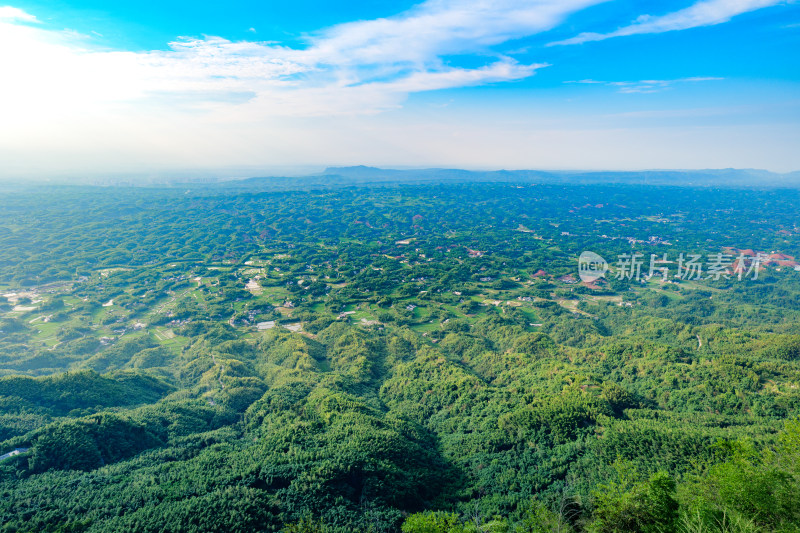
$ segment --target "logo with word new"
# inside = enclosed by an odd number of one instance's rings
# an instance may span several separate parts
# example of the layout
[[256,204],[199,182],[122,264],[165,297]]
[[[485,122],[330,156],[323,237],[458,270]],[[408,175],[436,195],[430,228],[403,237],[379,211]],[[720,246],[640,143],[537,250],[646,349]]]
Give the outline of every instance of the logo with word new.
[[605,276],[609,268],[608,264],[601,255],[589,251],[584,251],[579,258],[579,276],[582,281],[586,283],[591,283]]

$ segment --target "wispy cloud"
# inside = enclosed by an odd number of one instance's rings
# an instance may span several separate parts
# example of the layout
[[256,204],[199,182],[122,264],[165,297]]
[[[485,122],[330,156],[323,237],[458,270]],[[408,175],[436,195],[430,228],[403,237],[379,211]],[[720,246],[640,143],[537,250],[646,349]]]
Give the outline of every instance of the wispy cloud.
[[618,92],[630,94],[637,93],[653,93],[665,90],[678,83],[714,81],[722,80],[725,78],[717,77],[688,77],[668,80],[657,80],[619,81],[602,81],[590,79],[572,80],[563,83],[601,85],[617,88]]
[[[247,41],[234,42],[218,37],[180,38],[169,44],[170,49],[136,53],[95,49],[85,37],[19,23],[36,22],[36,17],[14,7],[0,8],[0,46],[20,51],[0,57],[0,67],[9,83],[0,84],[0,111],[13,101],[14,113],[21,114],[25,102],[35,107],[37,112],[52,113],[62,108],[168,98],[170,107],[181,101],[185,107],[214,109],[233,103],[263,115],[305,115],[355,113],[371,113],[398,107],[410,93],[515,80],[533,75],[544,63],[524,64],[492,50],[495,45],[553,28],[571,13],[606,0],[536,0],[523,3],[513,0],[429,0],[394,17],[340,24],[309,36],[306,48],[292,48],[271,42]],[[447,55],[477,53],[486,58],[485,65],[470,69],[454,68],[445,61]],[[241,95],[251,95],[244,104]]]
[[5,21],[13,21],[33,23],[39,23],[38,19],[34,16],[18,8],[10,6],[0,6],[0,22]]
[[323,58],[334,59],[338,64],[407,63],[420,65],[442,55],[489,50],[491,46],[553,28],[569,14],[607,0],[538,0],[522,2],[515,0],[429,0],[397,17],[342,24],[324,32],[315,40],[313,49]]
[[572,38],[551,43],[549,45],[560,45],[579,44],[594,41],[599,41],[615,37],[666,32],[720,24],[728,21],[737,15],[748,12],[784,3],[787,0],[703,0],[689,7],[663,16],[642,15],[629,25],[608,33],[584,32]]
[[[310,152],[327,153],[330,161],[343,156],[344,148],[395,155],[405,149],[395,133],[397,124],[383,125],[376,131],[362,121],[381,121],[380,114],[401,108],[410,95],[421,92],[519,80],[534,75],[545,63],[521,62],[494,50],[495,45],[553,28],[574,12],[604,0],[531,0],[522,4],[513,0],[429,0],[397,16],[338,25],[308,36],[305,46],[292,47],[255,39],[235,42],[218,37],[180,37],[171,42],[168,49],[139,52],[115,51],[93,43],[93,34],[80,35],[39,22],[33,14],[11,7],[0,10],[0,52],[0,114],[3,126],[0,130],[0,174],[40,168],[106,168],[128,164],[131,169],[175,164],[190,167],[293,159],[311,162]],[[449,54],[470,54],[484,61],[473,68],[461,68],[448,62]],[[420,148],[423,137],[416,131],[412,151]],[[49,152],[48,162],[36,159],[43,150]]]

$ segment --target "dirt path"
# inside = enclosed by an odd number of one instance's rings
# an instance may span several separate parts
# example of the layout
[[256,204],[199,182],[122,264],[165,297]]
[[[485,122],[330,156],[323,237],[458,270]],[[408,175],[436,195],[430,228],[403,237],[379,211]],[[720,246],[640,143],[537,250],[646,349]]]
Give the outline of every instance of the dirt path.
[[215,356],[212,352],[212,360],[214,364],[220,367],[220,374],[218,378],[218,381],[220,385],[222,390],[226,389],[225,388],[225,386],[222,381],[221,376],[224,371],[224,365],[218,364],[216,360]]
[[191,292],[194,289],[190,288],[179,294],[173,294],[167,302],[163,303],[150,313],[152,314],[158,314],[164,311],[166,307],[175,302],[177,299],[182,297]]

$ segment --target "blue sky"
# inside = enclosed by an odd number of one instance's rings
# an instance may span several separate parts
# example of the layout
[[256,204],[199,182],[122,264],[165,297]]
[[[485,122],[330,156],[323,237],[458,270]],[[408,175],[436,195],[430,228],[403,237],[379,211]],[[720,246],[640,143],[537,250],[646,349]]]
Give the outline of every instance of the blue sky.
[[589,0],[361,2],[336,3],[301,0],[290,2],[241,1],[215,5],[184,1],[152,3],[84,1],[19,1],[0,7],[0,143],[0,176],[95,175],[252,175],[330,165],[441,166],[472,168],[624,169],[745,167],[787,171],[800,170],[800,6],[795,0],[667,0],[663,1]]

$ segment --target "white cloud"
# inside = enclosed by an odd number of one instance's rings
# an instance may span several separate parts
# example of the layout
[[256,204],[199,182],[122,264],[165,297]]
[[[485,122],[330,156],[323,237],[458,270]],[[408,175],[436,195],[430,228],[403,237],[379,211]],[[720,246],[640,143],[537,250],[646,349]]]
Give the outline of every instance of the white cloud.
[[662,16],[643,15],[637,18],[634,23],[609,33],[596,33],[590,32],[582,33],[575,37],[549,44],[558,45],[579,44],[587,42],[604,40],[615,37],[666,32],[720,24],[728,21],[736,15],[784,3],[786,0],[704,0],[684,9]]
[[10,6],[0,6],[0,22],[5,21],[13,21],[33,23],[39,23],[38,19],[34,16],[18,8]]
[[537,0],[522,2],[515,0],[429,0],[399,16],[389,18],[343,24],[326,31],[314,40],[313,50],[320,55],[320,61],[332,61],[338,64],[356,64],[395,63],[424,64],[442,55],[478,51],[509,40],[551,29],[571,13],[607,0]]
[[669,80],[657,80],[619,81],[603,81],[588,79],[569,81],[564,83],[590,84],[595,85],[603,85],[617,88],[619,93],[655,93],[669,88],[673,85],[677,83],[715,81],[723,80],[725,78],[715,77],[689,77]]
[[[176,39],[167,51],[125,52],[92,48],[90,37],[19,24],[37,20],[34,16],[13,7],[0,8],[0,47],[16,53],[0,55],[0,67],[7,82],[0,85],[0,110],[8,121],[12,115],[25,120],[75,113],[109,112],[111,106],[168,103],[170,108],[214,110],[245,106],[262,116],[373,113],[399,106],[410,93],[493,82],[512,81],[532,75],[542,64],[524,65],[490,50],[493,45],[553,28],[572,12],[605,0],[535,0],[521,4],[514,0],[429,0],[395,17],[341,24],[310,37],[306,48],[290,48],[271,42],[242,41],[234,42],[218,37]],[[484,66],[471,69],[451,68],[445,59],[448,54],[479,52],[487,58]]]
[[[324,126],[339,140],[345,139],[349,120],[397,110],[412,93],[518,80],[532,75],[545,64],[524,64],[491,50],[495,44],[550,29],[574,11],[605,0],[532,0],[522,4],[513,0],[430,0],[394,17],[336,25],[309,37],[307,47],[293,48],[266,41],[231,41],[218,37],[178,38],[165,50],[134,52],[110,50],[94,45],[92,34],[80,35],[38,22],[35,16],[13,7],[0,8],[0,118],[0,157],[4,162],[0,175],[34,165],[35,153],[49,154],[37,163],[55,167],[108,166],[114,160],[139,167],[144,164],[206,166],[222,161],[261,161],[309,147],[310,132],[320,131],[326,121],[337,120],[338,127]],[[460,69],[447,63],[447,54],[473,54],[484,59],[484,65]],[[358,146],[364,141],[351,139]]]

